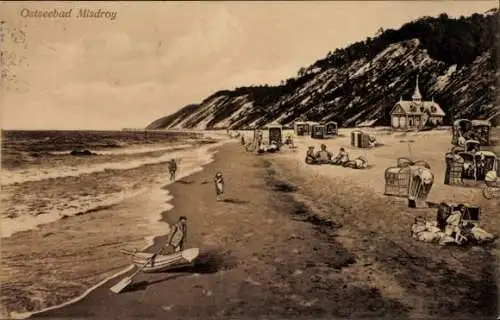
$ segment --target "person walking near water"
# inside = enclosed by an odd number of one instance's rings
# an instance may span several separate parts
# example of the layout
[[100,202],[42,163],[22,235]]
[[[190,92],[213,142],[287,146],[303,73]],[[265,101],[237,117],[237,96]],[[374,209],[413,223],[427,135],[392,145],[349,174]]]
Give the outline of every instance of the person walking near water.
[[224,181],[223,176],[221,172],[218,172],[215,177],[214,181],[215,185],[216,197],[217,201],[220,201],[224,192]]
[[175,177],[177,169],[177,164],[174,158],[169,161],[168,168],[170,175],[170,179],[171,181],[175,180]]

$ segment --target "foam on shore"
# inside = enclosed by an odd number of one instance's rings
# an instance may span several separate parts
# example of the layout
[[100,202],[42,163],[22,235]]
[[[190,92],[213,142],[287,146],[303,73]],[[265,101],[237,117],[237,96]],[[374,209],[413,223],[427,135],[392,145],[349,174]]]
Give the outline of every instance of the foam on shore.
[[147,157],[139,159],[130,160],[125,162],[114,162],[94,164],[84,167],[73,167],[69,166],[53,168],[48,168],[44,170],[37,169],[17,170],[2,170],[0,185],[4,186],[13,184],[44,180],[47,179],[54,179],[68,177],[77,177],[84,174],[90,174],[107,170],[125,170],[137,168],[146,165],[166,162],[173,157],[179,157],[186,153],[185,149],[189,149],[190,144],[167,150],[171,150],[181,149],[180,151],[168,152],[161,156],[155,157]]
[[[169,228],[168,224],[162,220],[162,213],[174,208],[169,202],[173,198],[163,186],[173,183],[165,178],[157,181],[156,185],[151,189],[144,192],[147,196],[147,207],[152,209],[145,212],[152,212],[146,219],[149,220],[152,235],[146,236],[146,246],[140,250],[145,250],[153,244],[156,237],[168,234]],[[190,150],[190,154],[186,154],[180,167],[180,173],[177,178],[177,180],[187,177],[195,173],[203,170],[203,167],[213,161],[218,148],[226,143],[231,142],[231,139],[213,144]],[[88,289],[82,294],[75,298],[61,304],[45,308],[38,311],[28,312],[10,312],[10,318],[15,319],[25,319],[37,314],[71,305],[82,300],[93,291],[111,280],[132,270],[135,266],[131,265],[122,270],[106,278]]]
[[[104,194],[99,198],[94,197],[89,204],[88,199],[78,198],[73,201],[73,208],[66,208],[63,210],[51,210],[46,213],[36,215],[32,215],[28,213],[18,215],[14,218],[6,217],[1,217],[1,238],[7,238],[18,232],[36,229],[40,225],[51,223],[63,218],[94,211],[98,209],[112,206],[122,202],[126,199],[136,196],[145,190],[132,190],[111,194]],[[119,163],[111,163],[96,165],[86,168],[80,168],[76,171],[69,172],[62,169],[55,168],[52,172],[36,176],[31,176],[32,179],[48,179],[47,175],[53,177],[77,176],[86,173],[92,173],[107,170],[124,170],[136,168],[146,165],[162,163],[174,158],[179,159],[180,175],[176,178],[181,179],[202,169],[201,167],[212,160],[213,155],[209,154],[209,150],[228,142],[222,141],[214,144],[167,153],[159,157],[153,158],[147,158]],[[168,179],[158,180],[158,183],[165,185],[171,183]],[[30,179],[30,177],[23,176],[14,179],[20,179]],[[22,203],[18,211],[23,211]]]

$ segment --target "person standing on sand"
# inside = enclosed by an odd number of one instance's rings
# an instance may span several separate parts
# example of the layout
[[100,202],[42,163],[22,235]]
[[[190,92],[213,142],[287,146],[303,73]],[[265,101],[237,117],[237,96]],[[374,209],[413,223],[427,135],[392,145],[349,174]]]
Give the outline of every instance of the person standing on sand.
[[187,235],[187,217],[183,216],[180,216],[178,222],[172,226],[172,230],[170,231],[169,236],[167,243],[170,246],[174,249],[174,252],[179,252],[184,249],[184,245],[186,241]]
[[175,176],[177,169],[177,164],[174,158],[169,161],[168,167],[170,175],[170,179],[171,181],[175,180]]
[[214,181],[215,185],[216,195],[217,201],[220,201],[224,192],[224,181],[223,176],[221,172],[218,172],[215,177]]
[[157,255],[161,254],[165,248],[171,246],[174,250],[174,252],[179,252],[183,251],[187,236],[187,216],[180,216],[178,222],[172,226],[165,246],[152,256],[153,262]]

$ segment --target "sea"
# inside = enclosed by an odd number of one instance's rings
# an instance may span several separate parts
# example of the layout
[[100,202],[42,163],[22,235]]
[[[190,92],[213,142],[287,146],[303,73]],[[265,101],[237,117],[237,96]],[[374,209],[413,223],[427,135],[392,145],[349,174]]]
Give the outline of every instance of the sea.
[[130,258],[119,252],[121,248],[143,249],[152,244],[154,237],[168,233],[168,224],[159,220],[162,212],[173,208],[170,202],[172,198],[164,187],[170,184],[166,162],[175,158],[179,168],[177,180],[202,170],[204,166],[212,161],[218,146],[228,142],[227,136],[219,132],[203,133],[197,132],[149,131],[2,131],[1,177],[1,258],[2,266],[0,276],[1,289],[0,300],[2,318],[18,314],[26,314],[59,305],[80,296],[90,288],[130,266]]

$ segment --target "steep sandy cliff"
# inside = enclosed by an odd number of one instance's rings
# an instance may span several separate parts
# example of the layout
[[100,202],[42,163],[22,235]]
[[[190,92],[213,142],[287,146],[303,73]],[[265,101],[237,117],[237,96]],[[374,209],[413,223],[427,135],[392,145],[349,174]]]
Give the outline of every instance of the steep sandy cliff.
[[[255,86],[217,92],[200,103],[185,107],[175,113],[154,121],[147,127],[151,129],[174,128],[217,129],[224,128],[253,128],[275,121],[287,125],[302,116],[311,120],[334,120],[344,127],[350,127],[367,120],[375,120],[376,125],[386,125],[390,123],[389,112],[401,96],[405,99],[410,99],[418,73],[420,86],[424,100],[434,99],[447,114],[444,122],[449,123],[452,119],[460,117],[486,119],[496,114],[496,85],[499,74],[497,63],[497,47],[488,43],[488,34],[498,41],[498,33],[494,36],[499,13],[495,10],[485,15],[476,15],[458,20],[443,17],[422,19],[404,26],[398,31],[389,30],[377,38],[354,44],[346,49],[338,50],[308,67],[300,70],[296,78],[285,80],[281,86]],[[421,36],[401,41],[386,40],[403,38],[414,33]],[[430,41],[423,32],[418,33],[420,29],[428,30]],[[433,30],[444,26],[448,28],[439,33]],[[458,35],[458,31],[466,33]]]

